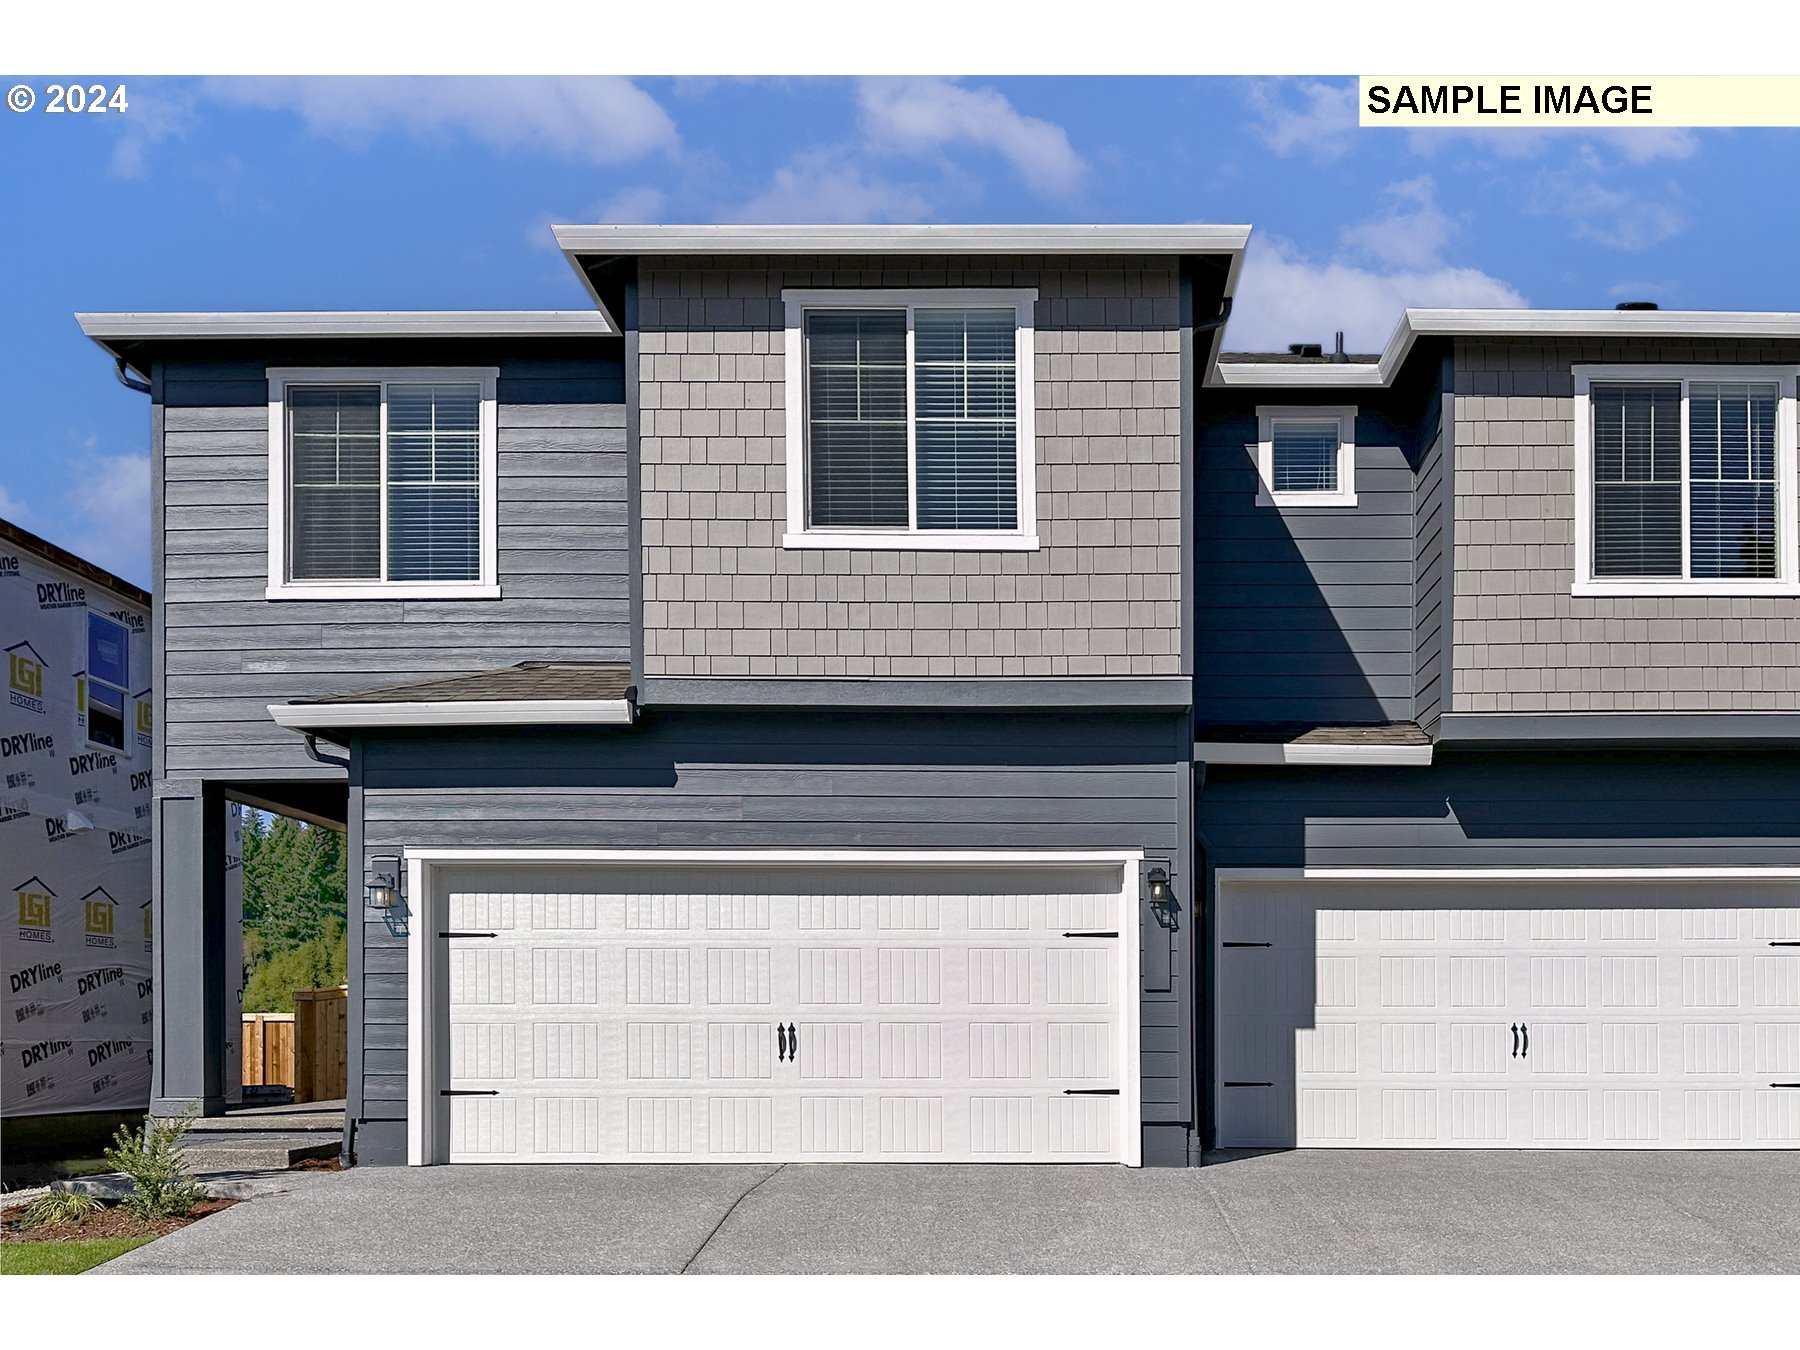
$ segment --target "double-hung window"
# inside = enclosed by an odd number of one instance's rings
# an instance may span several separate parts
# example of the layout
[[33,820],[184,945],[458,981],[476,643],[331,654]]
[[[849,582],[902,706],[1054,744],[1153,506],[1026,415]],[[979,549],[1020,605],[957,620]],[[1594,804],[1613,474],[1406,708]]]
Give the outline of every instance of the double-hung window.
[[1258,441],[1255,448],[1258,476],[1257,504],[1281,507],[1346,507],[1355,505],[1355,436],[1356,408],[1350,407],[1258,407]]
[[1791,368],[1668,367],[1576,367],[1576,594],[1800,594],[1800,571],[1796,570],[1795,373]]
[[384,370],[271,370],[270,598],[447,598],[496,596],[495,455],[495,371],[484,368],[400,368]]
[[1032,290],[785,291],[788,463],[786,548],[1036,549],[1033,441]]
[[127,751],[127,713],[133,703],[128,691],[130,683],[130,634],[126,626],[106,616],[91,612],[86,615],[86,660],[83,707],[87,743]]

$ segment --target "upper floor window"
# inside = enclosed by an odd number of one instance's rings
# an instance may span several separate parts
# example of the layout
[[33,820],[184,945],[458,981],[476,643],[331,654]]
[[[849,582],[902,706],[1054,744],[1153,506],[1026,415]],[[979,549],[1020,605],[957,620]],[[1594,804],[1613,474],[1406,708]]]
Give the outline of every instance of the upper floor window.
[[1750,594],[1800,592],[1795,556],[1795,372],[1787,368],[1580,367],[1576,368],[1576,594],[1608,595],[1681,593]]
[[785,291],[788,458],[786,547],[1036,549],[1033,417],[1032,309],[1036,292],[1028,290]]
[[485,368],[358,370],[271,370],[270,598],[448,598],[497,595],[495,526],[495,370]]
[[86,615],[86,661],[83,708],[86,739],[88,743],[126,751],[127,709],[131,707],[130,682],[130,634],[126,626],[106,616],[90,612]]
[[1259,407],[1256,455],[1259,479],[1258,504],[1282,507],[1305,506],[1343,507],[1355,505],[1355,408],[1351,407]]

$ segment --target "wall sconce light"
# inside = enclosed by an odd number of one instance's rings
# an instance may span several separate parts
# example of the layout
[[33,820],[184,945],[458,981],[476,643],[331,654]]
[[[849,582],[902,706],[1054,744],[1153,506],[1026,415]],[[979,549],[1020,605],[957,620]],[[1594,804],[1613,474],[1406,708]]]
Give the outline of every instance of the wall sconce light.
[[400,903],[402,897],[400,857],[387,857],[371,858],[369,878],[366,887],[367,902],[370,907],[381,909],[392,909]]
[[1173,898],[1169,872],[1163,866],[1152,866],[1145,875],[1148,886],[1148,900],[1153,907],[1166,908],[1171,905]]

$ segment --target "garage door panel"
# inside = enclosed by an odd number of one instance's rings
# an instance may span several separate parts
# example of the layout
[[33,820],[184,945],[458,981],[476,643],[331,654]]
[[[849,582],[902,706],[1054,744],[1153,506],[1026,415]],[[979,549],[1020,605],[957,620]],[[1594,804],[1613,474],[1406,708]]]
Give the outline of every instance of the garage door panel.
[[983,872],[942,868],[868,876],[819,867],[753,873],[609,868],[547,875],[535,885],[496,885],[502,869],[458,869],[442,891],[447,920],[473,925],[441,943],[449,1012],[450,1161],[702,1160],[708,1158],[1115,1160],[1124,1146],[1120,1116],[1119,868]]
[[1776,1081],[1800,1082],[1800,947],[1779,947],[1800,925],[1789,886],[1713,883],[1500,883],[1473,878],[1457,883],[1227,883],[1218,909],[1216,967],[1219,1142],[1226,1146],[1664,1148],[1782,1147],[1800,1142],[1800,1091],[1770,1087]]

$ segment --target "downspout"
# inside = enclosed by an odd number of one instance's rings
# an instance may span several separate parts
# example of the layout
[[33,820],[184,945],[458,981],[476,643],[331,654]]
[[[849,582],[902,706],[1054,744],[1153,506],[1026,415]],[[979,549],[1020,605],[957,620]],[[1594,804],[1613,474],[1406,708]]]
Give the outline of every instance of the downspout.
[[1197,334],[1211,332],[1223,327],[1231,316],[1233,305],[1233,297],[1225,296],[1221,300],[1219,313],[1213,319],[1194,324],[1192,331]]
[[349,767],[349,760],[323,754],[317,747],[317,736],[313,733],[305,733],[303,737],[305,751],[309,758],[320,764],[343,769],[347,771]]
[[118,356],[116,360],[115,371],[118,381],[127,388],[140,393],[149,394],[153,391],[150,384],[135,377],[128,372],[127,362],[125,356]]

